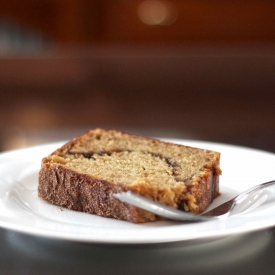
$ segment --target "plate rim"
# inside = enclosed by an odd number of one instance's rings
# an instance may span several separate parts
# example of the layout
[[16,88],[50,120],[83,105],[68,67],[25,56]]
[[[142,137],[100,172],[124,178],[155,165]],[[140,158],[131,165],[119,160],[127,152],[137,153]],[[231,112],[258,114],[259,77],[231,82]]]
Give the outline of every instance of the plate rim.
[[[47,238],[90,243],[121,244],[150,244],[163,243],[178,242],[191,241],[211,238],[222,237],[239,233],[246,233],[271,227],[275,225],[275,221],[270,221],[266,224],[259,224],[249,229],[245,227],[241,228],[236,228],[229,230],[224,230],[219,233],[214,235],[209,232],[204,232],[203,236],[194,235],[188,238],[177,238],[145,240],[114,239],[110,238],[99,239],[89,238],[70,233],[56,234],[55,232],[43,229],[31,228],[27,226],[19,225],[17,227],[7,222],[3,221],[0,214],[0,227],[8,230],[12,230],[17,232],[34,236]],[[185,139],[165,138],[157,138],[165,141],[183,144],[190,146],[200,146],[202,145],[218,147],[220,146],[228,148],[230,147],[241,150],[247,150],[268,155],[275,158],[275,154],[267,151],[237,145],[207,141]],[[6,151],[0,153],[0,164],[7,158],[13,159],[18,153],[22,154],[31,150],[43,150],[52,149],[54,150],[68,141],[57,141],[48,143],[42,144]],[[21,161],[16,158],[16,162]],[[39,159],[42,159],[40,155]],[[51,150],[48,151],[51,153]]]

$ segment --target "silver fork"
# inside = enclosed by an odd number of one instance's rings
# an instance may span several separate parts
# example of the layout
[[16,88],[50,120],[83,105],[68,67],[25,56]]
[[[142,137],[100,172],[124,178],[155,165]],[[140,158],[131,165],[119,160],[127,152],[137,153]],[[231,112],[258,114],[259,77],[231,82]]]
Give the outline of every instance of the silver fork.
[[124,202],[128,203],[135,206],[148,211],[162,217],[172,220],[194,222],[207,221],[215,219],[223,219],[229,216],[239,214],[244,212],[255,208],[265,202],[268,197],[268,187],[275,185],[275,180],[273,180],[253,187],[243,192],[237,196],[213,209],[200,215],[196,215],[185,212],[153,201],[136,194],[130,191],[119,193],[113,194],[113,196]]

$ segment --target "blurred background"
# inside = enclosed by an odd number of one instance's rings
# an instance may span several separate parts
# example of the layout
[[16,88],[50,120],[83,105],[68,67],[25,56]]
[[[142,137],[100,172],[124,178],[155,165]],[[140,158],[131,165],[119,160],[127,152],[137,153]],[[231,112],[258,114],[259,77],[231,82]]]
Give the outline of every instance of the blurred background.
[[160,0],[23,0],[0,0],[0,151],[71,138],[95,127],[112,128],[152,136],[202,140],[242,145],[275,152],[275,0]]

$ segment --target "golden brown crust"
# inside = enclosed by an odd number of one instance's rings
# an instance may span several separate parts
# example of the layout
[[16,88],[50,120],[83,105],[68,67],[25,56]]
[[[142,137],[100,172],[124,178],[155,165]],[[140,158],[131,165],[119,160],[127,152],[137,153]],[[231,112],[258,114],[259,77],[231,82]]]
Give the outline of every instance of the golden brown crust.
[[[219,176],[221,173],[219,166],[220,153],[214,152],[212,160],[208,162],[200,173],[190,179],[187,179],[172,192],[165,187],[161,188],[152,187],[147,181],[139,181],[135,184],[125,184],[122,182],[113,183],[104,179],[100,179],[88,174],[81,173],[62,164],[52,160],[53,156],[59,156],[63,157],[65,153],[70,151],[75,145],[81,142],[83,135],[74,139],[55,151],[48,157],[43,159],[41,169],[39,173],[39,178],[38,193],[39,197],[51,203],[69,208],[70,209],[88,213],[95,214],[105,217],[110,217],[137,223],[156,220],[160,218],[153,214],[128,204],[124,203],[113,197],[112,194],[130,190],[136,193],[149,198],[183,210],[192,212],[197,214],[203,212],[209,205],[219,194]],[[134,139],[144,139],[153,143],[157,146],[163,143],[162,141],[122,133],[121,134]],[[100,134],[103,130],[97,129],[90,132],[83,136]],[[112,130],[107,133],[111,135],[121,133]],[[181,145],[166,143],[169,146],[177,146],[181,147]]]
[[61,166],[48,167],[44,163],[39,173],[39,182],[38,193],[39,197],[53,204],[65,207],[69,209],[98,215],[105,217],[110,217],[122,220],[126,220],[135,223],[139,223],[154,219],[154,215],[128,204],[122,202],[112,196],[115,193],[134,190],[131,189],[119,184],[115,185],[103,180],[97,180],[85,175],[76,173]]

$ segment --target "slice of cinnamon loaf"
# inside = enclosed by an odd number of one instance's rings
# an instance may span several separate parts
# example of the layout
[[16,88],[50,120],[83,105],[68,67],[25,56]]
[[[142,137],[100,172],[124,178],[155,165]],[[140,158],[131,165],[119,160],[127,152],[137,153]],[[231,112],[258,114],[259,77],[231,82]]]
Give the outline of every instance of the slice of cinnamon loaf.
[[74,139],[55,151],[47,157],[43,159],[39,177],[38,193],[39,197],[51,203],[84,212],[125,220],[135,223],[158,220],[157,216],[123,202],[115,198],[112,194],[130,190],[136,193],[169,206],[197,214],[205,210],[208,206],[219,193],[219,176],[221,172],[219,165],[220,153],[212,151],[174,144],[154,139],[137,136],[113,130],[106,131],[101,129],[96,129]]

